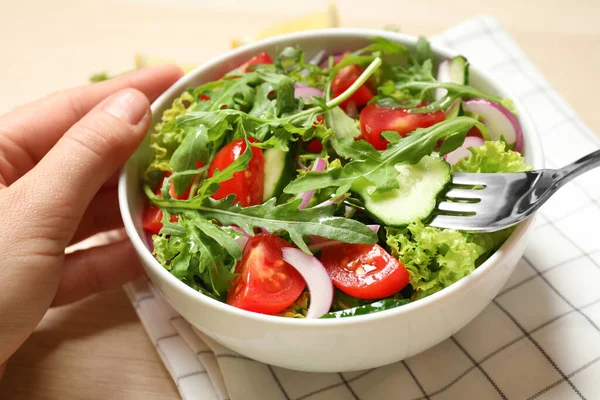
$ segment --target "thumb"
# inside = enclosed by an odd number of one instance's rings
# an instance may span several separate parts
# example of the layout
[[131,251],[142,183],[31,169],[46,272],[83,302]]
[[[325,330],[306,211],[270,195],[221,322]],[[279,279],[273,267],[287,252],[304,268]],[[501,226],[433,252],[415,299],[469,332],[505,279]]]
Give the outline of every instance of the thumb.
[[144,94],[134,89],[127,89],[113,94],[93,109],[78,122],[69,129],[57,143],[32,170],[15,184],[29,188],[26,196],[35,211],[40,211],[45,216],[51,219],[46,221],[54,228],[60,242],[68,243],[91,200],[102,186],[128,159],[142,140],[148,128],[151,117],[149,101]]

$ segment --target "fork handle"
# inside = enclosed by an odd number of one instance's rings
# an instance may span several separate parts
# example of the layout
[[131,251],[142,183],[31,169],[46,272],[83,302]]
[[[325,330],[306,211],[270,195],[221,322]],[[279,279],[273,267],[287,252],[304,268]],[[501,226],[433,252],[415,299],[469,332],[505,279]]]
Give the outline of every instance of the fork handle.
[[554,175],[555,183],[555,187],[558,188],[562,186],[576,177],[590,170],[600,166],[600,150],[597,150],[560,169],[556,170]]

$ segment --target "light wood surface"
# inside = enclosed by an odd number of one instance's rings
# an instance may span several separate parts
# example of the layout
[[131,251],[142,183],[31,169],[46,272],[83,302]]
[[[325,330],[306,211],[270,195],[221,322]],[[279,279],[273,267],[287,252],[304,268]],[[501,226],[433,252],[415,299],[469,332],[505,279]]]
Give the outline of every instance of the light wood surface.
[[[106,70],[115,73],[133,68],[133,56],[137,51],[158,56],[172,57],[184,62],[201,62],[227,50],[231,39],[248,35],[275,21],[326,7],[327,2],[315,0],[291,1],[193,0],[113,1],[91,0],[20,1],[0,0],[0,113],[55,90],[85,83],[91,73]],[[0,399],[177,399],[177,391],[155,352],[124,293],[118,290],[93,297],[73,305],[50,311],[32,336],[13,357],[8,365],[0,390]],[[427,1],[371,0],[367,2],[338,0],[341,26],[379,28],[391,24],[410,34],[433,35],[465,19],[485,13],[496,16],[551,82],[593,130],[600,133],[600,103],[595,99],[600,90],[600,2],[593,0],[567,2],[556,0],[508,0],[493,2],[477,0]]]

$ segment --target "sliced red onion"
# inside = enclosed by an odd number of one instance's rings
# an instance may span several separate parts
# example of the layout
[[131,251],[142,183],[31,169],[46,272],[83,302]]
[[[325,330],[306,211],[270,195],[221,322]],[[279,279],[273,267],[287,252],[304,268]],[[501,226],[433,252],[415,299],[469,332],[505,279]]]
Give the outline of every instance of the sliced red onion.
[[485,144],[485,140],[479,137],[474,136],[470,136],[465,138],[463,145],[458,148],[450,153],[446,154],[444,158],[449,164],[454,165],[460,160],[464,158],[468,158],[472,153],[467,149],[481,146]]
[[[438,65],[437,81],[443,83],[450,82],[451,79],[450,74],[450,60],[444,60]],[[438,100],[442,98],[447,95],[447,90],[442,88],[437,88],[439,89],[435,89],[435,99]]]
[[333,204],[337,204],[341,202],[350,196],[351,195],[347,193],[343,195],[336,198],[325,201],[317,205],[316,207],[323,207],[328,206]]
[[325,50],[320,50],[317,54],[310,59],[308,63],[313,65],[317,65],[321,63],[324,59],[326,57],[326,53]]
[[520,152],[523,150],[523,135],[521,126],[516,116],[506,108],[494,102],[480,98],[463,101],[463,110],[480,116],[490,132],[491,139],[498,141],[503,137],[508,144],[514,144],[514,150]]
[[153,240],[152,239],[153,234],[151,232],[144,230],[144,235],[146,239],[148,249],[152,254],[154,250]]
[[310,303],[306,318],[318,318],[329,312],[333,301],[333,285],[331,279],[322,263],[316,257],[307,255],[302,251],[296,248],[288,247],[282,248],[283,260],[296,269],[302,276],[307,284],[310,295]]
[[295,98],[302,98],[309,101],[312,99],[312,96],[323,97],[323,91],[317,88],[298,83],[294,83],[295,91]]
[[243,234],[242,235],[242,236],[236,239],[235,240],[239,247],[243,249],[250,236],[243,230],[240,228],[236,226],[230,226],[230,228]]
[[[310,190],[299,194],[298,197],[302,199],[299,209],[303,209],[307,206],[314,195],[315,190]],[[314,162],[311,170],[317,172],[323,172],[325,169],[327,164],[325,160],[321,158],[316,158]]]
[[[325,238],[318,236],[310,236],[312,242],[308,246],[309,250],[314,253],[324,248],[334,246],[343,243],[343,242],[333,240]],[[377,233],[381,225],[367,225],[373,232]]]
[[380,229],[380,225],[374,224],[370,224],[366,226],[369,227],[374,233],[378,233],[379,229]]
[[308,167],[301,162],[299,157],[297,157],[296,160],[298,167],[303,170],[308,170]]

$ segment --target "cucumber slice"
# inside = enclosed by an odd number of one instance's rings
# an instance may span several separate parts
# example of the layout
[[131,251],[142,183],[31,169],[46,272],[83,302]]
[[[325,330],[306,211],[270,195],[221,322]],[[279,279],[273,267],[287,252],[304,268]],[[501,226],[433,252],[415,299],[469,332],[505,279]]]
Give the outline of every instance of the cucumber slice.
[[450,82],[464,85],[468,85],[469,75],[468,77],[469,69],[469,64],[466,58],[462,56],[457,56],[451,59],[449,67],[449,76]]
[[291,150],[287,152],[274,148],[265,150],[263,153],[264,161],[264,182],[263,201],[279,196],[283,191],[284,187],[291,181],[295,170],[293,165],[294,161],[295,152]]
[[402,227],[418,220],[426,220],[435,209],[438,195],[451,180],[451,166],[436,154],[424,157],[417,163],[413,165],[398,164],[395,168],[400,172],[397,178],[400,188],[381,194],[373,194],[375,187],[362,178],[351,189],[362,197],[365,208],[370,215],[381,223],[389,226]]

